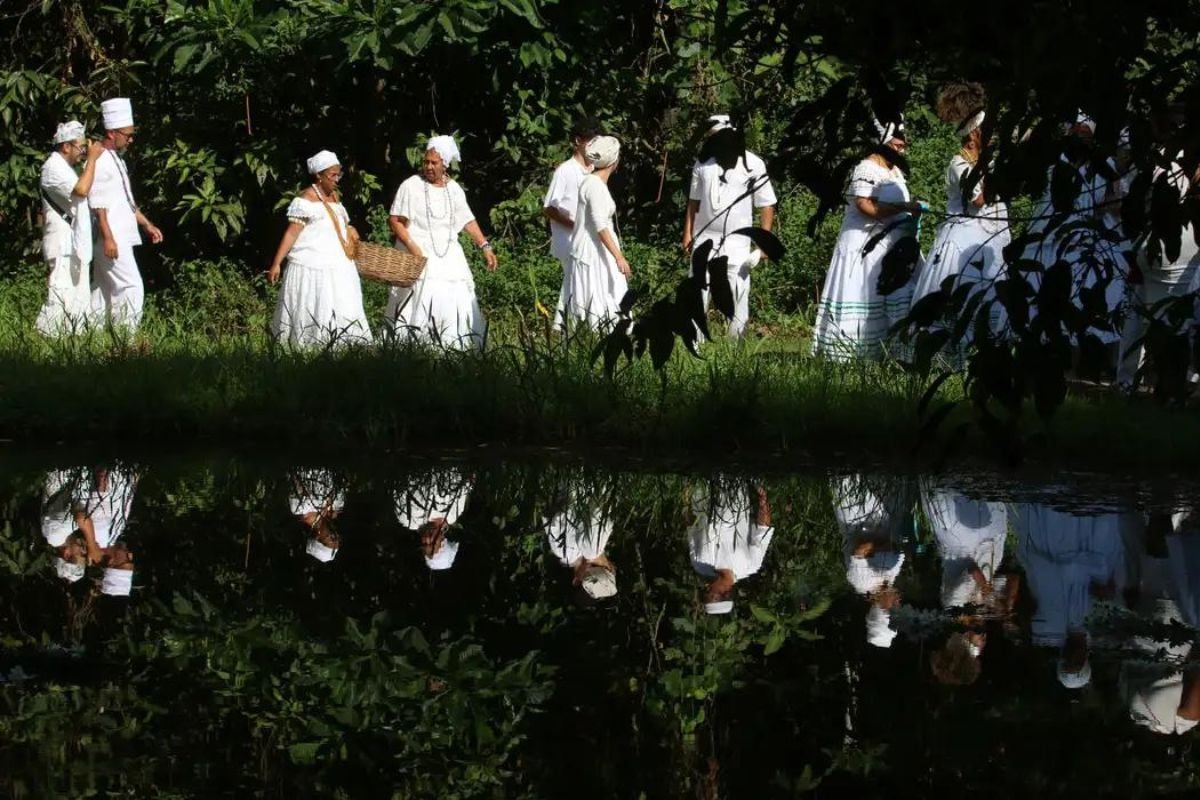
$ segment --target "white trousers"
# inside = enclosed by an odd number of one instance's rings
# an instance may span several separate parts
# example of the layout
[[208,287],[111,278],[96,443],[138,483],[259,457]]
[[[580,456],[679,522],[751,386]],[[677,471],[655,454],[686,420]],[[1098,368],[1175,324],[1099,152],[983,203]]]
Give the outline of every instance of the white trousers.
[[133,245],[119,243],[117,259],[107,259],[98,243],[94,259],[96,285],[92,293],[92,309],[98,320],[111,320],[111,325],[136,330],[142,318],[144,299],[144,286],[136,260]]
[[73,254],[48,260],[49,275],[47,297],[37,317],[36,329],[45,336],[58,336],[80,331],[88,325],[92,311],[92,304],[90,284],[90,264],[83,263]]
[[[739,338],[743,335],[749,319],[750,270],[740,267],[728,269],[728,277],[734,300],[734,315],[729,321],[727,332],[731,338]],[[703,301],[706,312],[709,306],[710,292],[706,288],[703,292]]]
[[1168,297],[1179,296],[1187,293],[1196,270],[1195,264],[1179,267],[1175,266],[1144,270],[1142,283],[1129,286],[1129,294],[1120,345],[1116,378],[1118,383],[1131,384],[1144,359],[1144,347],[1139,342],[1146,332],[1147,321],[1140,311],[1146,310]]

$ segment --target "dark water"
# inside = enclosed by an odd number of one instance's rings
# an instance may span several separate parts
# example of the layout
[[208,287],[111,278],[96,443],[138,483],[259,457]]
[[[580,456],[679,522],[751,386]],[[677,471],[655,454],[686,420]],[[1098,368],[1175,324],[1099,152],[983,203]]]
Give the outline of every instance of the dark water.
[[622,471],[559,463],[273,464],[212,458],[188,462],[11,464],[0,486],[0,791],[22,797],[685,797],[1106,796],[1193,796],[1200,784],[1190,718],[1200,718],[1200,683],[1187,667],[1200,609],[1200,537],[1191,488],[1057,477],[1056,484],[986,475],[955,479],[854,472],[771,474]]

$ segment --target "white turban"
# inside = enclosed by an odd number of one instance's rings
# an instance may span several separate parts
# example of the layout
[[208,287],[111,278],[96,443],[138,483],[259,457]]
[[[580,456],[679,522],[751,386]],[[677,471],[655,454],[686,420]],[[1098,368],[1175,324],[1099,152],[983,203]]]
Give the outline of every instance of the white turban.
[[883,123],[876,119],[873,120],[874,126],[879,138],[878,137],[879,144],[885,144],[894,139],[906,139],[905,135],[903,118],[901,115],[897,120]]
[[55,572],[58,577],[70,583],[74,583],[84,577],[85,569],[84,565],[68,562],[61,558],[56,558],[54,561]]
[[585,149],[585,158],[595,169],[603,169],[611,166],[619,160],[620,144],[615,137],[603,135],[594,138],[587,145]]
[[960,138],[964,138],[980,127],[986,117],[986,112],[980,109],[977,113],[963,121],[958,127],[956,132]]
[[67,122],[59,124],[53,138],[53,144],[58,145],[69,142],[73,142],[84,137],[85,133],[85,127],[80,121],[72,120]]
[[710,136],[724,129],[733,129],[734,127],[731,122],[731,116],[724,114],[714,114],[707,119],[710,126],[706,131],[705,136]]
[[333,166],[340,164],[336,154],[327,150],[322,150],[307,160],[307,168],[310,174],[316,175]]
[[461,162],[461,153],[453,137],[448,135],[441,135],[430,138],[427,143],[426,150],[435,150],[447,167],[456,162]]
[[134,126],[131,102],[128,98],[113,98],[102,102],[101,109],[104,127],[108,131],[116,130]]
[[42,517],[41,532],[47,543],[52,547],[57,548],[63,546],[76,527],[72,517]]
[[604,600],[617,594],[617,584],[613,571],[598,565],[591,565],[585,571],[581,581],[581,585],[585,593],[594,600]]
[[448,539],[443,539],[440,548],[431,556],[426,556],[425,560],[428,568],[433,571],[440,571],[449,569],[453,566],[459,547],[459,543]]
[[1082,689],[1090,683],[1092,672],[1090,662],[1085,662],[1082,668],[1076,672],[1067,671],[1065,662],[1059,659],[1057,669],[1057,676],[1059,681],[1065,688],[1073,690]]
[[705,602],[705,610],[707,614],[714,615],[724,615],[733,612],[734,604],[732,600],[725,601]]
[[125,597],[131,594],[134,573],[133,569],[105,568],[103,576],[101,590],[102,594],[120,597]]
[[872,606],[866,615],[867,641],[870,645],[881,648],[890,648],[898,632],[890,627],[890,612],[877,606]]
[[338,549],[329,547],[320,542],[315,537],[309,539],[306,548],[306,553],[322,563],[327,563],[334,560]]
[[1096,128],[1096,124],[1093,118],[1081,110],[1079,110],[1074,121],[1063,124],[1062,129],[1064,134],[1070,133],[1075,126],[1082,126],[1086,128],[1094,135]]

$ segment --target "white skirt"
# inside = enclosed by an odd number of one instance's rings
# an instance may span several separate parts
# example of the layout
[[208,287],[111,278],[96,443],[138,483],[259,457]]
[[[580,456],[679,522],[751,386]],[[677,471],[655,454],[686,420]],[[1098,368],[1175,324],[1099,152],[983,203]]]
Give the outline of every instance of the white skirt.
[[72,255],[56,257],[48,262],[50,268],[47,297],[36,319],[36,329],[42,334],[49,337],[65,335],[82,331],[93,322],[90,277],[90,266]]
[[570,324],[579,323],[588,328],[602,329],[612,324],[617,318],[620,303],[628,289],[627,280],[617,267],[610,253],[589,239],[577,245],[572,251],[567,268],[564,272],[564,281],[555,315],[554,328],[562,330]]
[[361,283],[353,262],[345,259],[331,266],[315,267],[289,261],[284,271],[278,303],[272,322],[272,331],[277,340],[294,347],[308,347],[370,343],[372,337],[363,307]]
[[[939,226],[930,254],[917,274],[911,302],[913,306],[929,294],[940,290],[944,281],[951,276],[955,277],[951,291],[962,283],[968,282],[974,285],[970,295],[986,292],[981,304],[995,298],[994,285],[1003,268],[1003,249],[1011,240],[1011,233],[1007,230],[993,232],[982,219],[959,219],[950,221]],[[993,332],[1000,332],[1006,321],[1005,311],[999,303],[994,303],[990,310],[990,325]],[[964,345],[968,342],[974,329],[973,325],[968,327]]]
[[409,288],[392,287],[385,316],[393,323],[395,335],[404,340],[454,349],[482,348],[487,326],[476,298],[474,281],[461,246],[456,241],[445,256],[427,255],[427,264],[420,278]]

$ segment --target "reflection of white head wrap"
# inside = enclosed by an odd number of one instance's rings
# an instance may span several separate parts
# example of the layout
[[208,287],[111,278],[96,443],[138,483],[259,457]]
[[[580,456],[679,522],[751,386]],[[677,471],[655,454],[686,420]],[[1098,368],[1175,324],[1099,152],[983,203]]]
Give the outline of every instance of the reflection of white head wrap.
[[894,581],[904,562],[904,554],[896,551],[878,551],[867,557],[855,556],[850,558],[846,575],[848,581],[858,594],[868,594],[881,588],[887,583]]
[[1076,672],[1067,671],[1065,662],[1060,659],[1057,666],[1057,676],[1059,681],[1065,688],[1073,690],[1080,689],[1086,686],[1090,683],[1092,672],[1090,662],[1085,662],[1082,668]]
[[709,602],[705,603],[705,610],[707,614],[714,615],[722,615],[732,613],[734,606],[733,600],[723,601]]
[[337,552],[337,548],[331,548],[318,541],[315,537],[309,539],[306,548],[306,553],[322,563],[327,563],[331,561],[335,558]]
[[615,575],[611,569],[597,565],[591,565],[585,571],[582,577],[581,585],[585,593],[594,600],[601,600],[617,595],[617,586]]
[[731,116],[724,114],[714,114],[707,119],[710,126],[705,133],[705,137],[711,136],[721,130],[734,128],[731,122]]
[[890,648],[898,632],[890,627],[890,612],[877,606],[872,606],[866,616],[866,623],[867,641],[870,645],[881,648]]
[[56,558],[54,561],[55,572],[58,577],[70,583],[73,583],[81,579],[85,573],[85,565],[68,562],[61,558]]
[[340,164],[336,154],[327,150],[322,150],[307,160],[307,168],[310,174],[316,175],[333,166]]
[[426,150],[435,150],[442,160],[447,168],[454,162],[461,162],[461,153],[453,137],[448,135],[441,135],[430,138],[427,143]]
[[595,169],[603,169],[611,166],[619,160],[620,142],[613,136],[598,136],[590,141],[585,148],[585,158]]
[[134,573],[133,569],[105,568],[103,576],[101,590],[102,594],[121,597],[127,596],[131,594]]
[[52,547],[57,548],[63,546],[75,528],[74,520],[69,517],[42,517],[41,532],[47,543]]
[[1063,124],[1062,129],[1064,134],[1070,133],[1075,126],[1082,126],[1090,132],[1094,134],[1097,126],[1093,118],[1081,110],[1079,110],[1074,121]]
[[101,108],[104,127],[108,131],[116,130],[134,126],[131,102],[128,98],[113,98],[102,102]]
[[986,116],[985,111],[981,110],[977,113],[963,121],[956,130],[957,135],[961,138],[965,138],[981,126]]
[[453,565],[459,549],[459,543],[448,539],[443,539],[440,548],[431,556],[426,556],[425,560],[428,568],[433,571],[440,571],[450,569]]
[[57,128],[53,140],[53,145],[60,145],[64,143],[71,142],[84,138],[85,132],[84,125],[80,122],[72,120],[61,124]]
[[894,139],[905,140],[904,124],[902,115],[896,120],[883,123],[877,119],[873,119],[873,123],[878,136],[878,142],[881,144],[887,144]]

